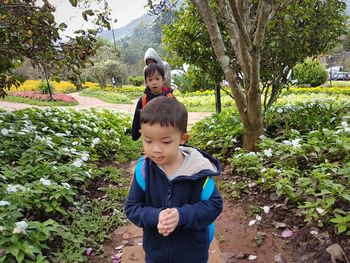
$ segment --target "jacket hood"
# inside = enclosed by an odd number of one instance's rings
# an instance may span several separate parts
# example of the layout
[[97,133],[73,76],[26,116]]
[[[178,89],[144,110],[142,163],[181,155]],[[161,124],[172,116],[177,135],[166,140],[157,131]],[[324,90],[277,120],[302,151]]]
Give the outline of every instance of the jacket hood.
[[148,59],[152,59],[156,61],[159,65],[162,61],[162,59],[161,58],[153,48],[148,48],[145,53],[144,58],[144,62],[146,65],[146,60]]
[[[205,172],[205,176],[211,175],[212,176],[216,176],[220,174],[221,169],[219,161],[210,155],[198,149],[188,146],[180,146],[180,150],[185,153],[189,155],[189,159],[186,163],[184,168],[185,174],[182,175],[192,175],[199,174],[203,171],[205,170],[208,172]],[[210,174],[207,173],[209,172]]]

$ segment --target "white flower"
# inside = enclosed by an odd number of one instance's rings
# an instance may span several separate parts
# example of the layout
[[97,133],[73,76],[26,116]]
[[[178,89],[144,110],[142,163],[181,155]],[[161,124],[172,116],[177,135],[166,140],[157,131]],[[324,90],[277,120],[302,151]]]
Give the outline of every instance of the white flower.
[[51,185],[51,181],[43,178],[42,177],[39,181],[45,186],[50,186]]
[[16,227],[19,227],[25,230],[28,228],[28,224],[24,221],[20,221],[15,223]]
[[83,163],[83,161],[81,159],[77,159],[76,161],[71,164],[76,167],[81,167]]
[[71,144],[74,146],[78,145],[78,143],[79,142],[75,141]]
[[70,189],[71,188],[70,184],[63,182],[62,185],[63,186],[67,189]]
[[248,152],[250,153],[246,153],[245,156],[256,156],[256,153],[254,152]]
[[324,209],[320,208],[316,208],[316,211],[320,214],[322,214],[326,211]]
[[92,144],[95,145],[99,143],[100,142],[100,138],[96,137],[98,138],[94,138],[92,141]]
[[19,190],[23,191],[25,190],[25,186],[24,188],[23,186],[18,184],[17,185],[13,185],[11,184],[9,185],[8,185],[7,189],[7,193],[11,193],[16,192]]
[[346,121],[342,121],[341,123],[341,127],[342,125],[344,129],[350,126],[348,124]]
[[81,154],[81,160],[83,161],[87,161],[89,158],[89,154],[88,153],[85,153]]
[[212,143],[211,139],[210,141],[208,141],[206,145],[210,145]]
[[272,150],[270,147],[269,149],[265,149],[264,152],[264,154],[268,157],[272,157]]
[[295,148],[301,147],[301,145],[299,143],[301,139],[295,139],[291,141],[292,146]]
[[0,226],[0,231],[6,230],[5,229],[5,227],[4,226]]
[[16,222],[15,224],[16,226],[13,231],[14,234],[18,234],[21,233],[25,234],[27,232],[25,232],[28,227],[28,224],[24,221],[19,221],[21,222]]
[[0,206],[4,206],[9,205],[11,204],[7,201],[1,200],[0,202]]
[[284,140],[283,143],[287,145],[291,145],[291,142],[288,140]]
[[2,130],[1,128],[1,133],[5,136],[7,136],[9,134],[9,130],[8,130],[4,128]]
[[283,109],[282,108],[278,108],[277,111],[278,113],[282,113],[283,111]]

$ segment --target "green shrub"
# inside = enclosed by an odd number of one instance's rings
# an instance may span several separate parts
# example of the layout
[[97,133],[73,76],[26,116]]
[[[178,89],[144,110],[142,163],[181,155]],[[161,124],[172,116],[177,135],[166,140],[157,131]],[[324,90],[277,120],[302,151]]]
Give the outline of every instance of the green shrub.
[[293,79],[297,79],[299,85],[300,84],[309,84],[313,87],[315,87],[321,85],[327,81],[328,75],[323,65],[316,61],[310,60],[308,60],[303,63],[298,64],[294,67],[293,72]]
[[130,76],[128,79],[128,83],[130,83],[132,85],[136,86],[140,86],[144,84],[144,78],[141,76]]
[[298,103],[294,105],[288,105],[272,107],[266,112],[264,120],[266,129],[266,133],[273,136],[281,133],[281,130],[298,130],[301,134],[305,134],[315,130],[320,130],[324,128],[333,129],[340,125],[343,116],[350,112],[350,103],[339,103],[334,100],[330,99],[328,100],[316,100],[304,103]]
[[190,67],[187,72],[181,75],[174,77],[173,80],[174,83],[182,93],[195,92],[193,91],[202,90],[211,90],[215,89],[215,84],[209,77],[209,76],[199,69],[195,67]]
[[44,81],[43,81],[37,86],[37,90],[42,94],[49,94],[51,89],[51,92],[54,93],[54,86],[49,83],[48,83]]

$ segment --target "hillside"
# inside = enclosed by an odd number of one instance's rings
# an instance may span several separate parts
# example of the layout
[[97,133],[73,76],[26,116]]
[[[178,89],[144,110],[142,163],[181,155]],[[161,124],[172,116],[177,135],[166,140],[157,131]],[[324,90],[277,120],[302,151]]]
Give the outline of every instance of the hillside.
[[[146,26],[151,24],[156,18],[156,16],[151,16],[147,14],[144,14],[144,15],[138,18],[133,20],[125,26],[120,28],[114,29],[115,39],[117,41],[125,37],[130,36],[131,36],[135,28],[142,25]],[[113,41],[113,37],[112,30],[103,30],[100,35],[104,38],[108,39],[109,41]]]

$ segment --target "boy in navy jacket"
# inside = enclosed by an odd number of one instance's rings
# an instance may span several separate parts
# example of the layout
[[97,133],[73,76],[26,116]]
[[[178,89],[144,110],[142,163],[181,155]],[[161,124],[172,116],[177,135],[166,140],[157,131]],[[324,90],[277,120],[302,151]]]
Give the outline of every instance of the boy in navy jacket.
[[138,226],[143,228],[143,247],[146,255],[145,259],[147,263],[206,263],[208,259],[209,239],[208,227],[219,215],[223,208],[222,198],[215,185],[211,194],[205,202],[201,198],[201,193],[207,179],[220,174],[220,165],[218,161],[207,153],[186,145],[180,145],[188,140],[187,127],[188,114],[186,108],[173,97],[167,97],[161,96],[150,101],[141,112],[141,134],[144,151],[146,155],[144,166],[144,175],[145,189],[140,186],[134,176],[125,204],[125,212],[129,220]]
[[155,63],[151,63],[145,68],[144,73],[144,77],[146,85],[146,89],[144,91],[144,95],[140,97],[139,101],[137,103],[133,119],[132,128],[132,139],[135,141],[141,136],[140,131],[140,112],[148,102],[154,98],[160,96],[172,96],[173,89],[164,86],[164,71],[161,65]]

